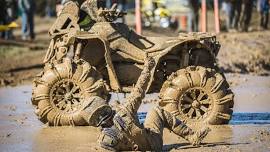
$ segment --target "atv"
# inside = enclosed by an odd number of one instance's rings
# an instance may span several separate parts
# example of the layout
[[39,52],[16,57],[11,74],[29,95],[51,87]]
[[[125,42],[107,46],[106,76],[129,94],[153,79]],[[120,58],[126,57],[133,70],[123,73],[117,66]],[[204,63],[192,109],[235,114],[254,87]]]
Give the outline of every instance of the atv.
[[129,93],[138,79],[142,70],[145,58],[150,57],[154,58],[156,64],[151,73],[151,80],[147,88],[147,93],[152,93],[159,92],[159,105],[176,116],[187,123],[205,123],[215,125],[228,123],[231,118],[234,101],[233,102],[234,95],[230,89],[224,75],[217,66],[216,57],[220,49],[220,45],[215,35],[207,33],[180,33],[178,37],[145,37],[137,34],[125,24],[114,22],[118,18],[126,14],[118,11],[114,5],[111,9],[103,9],[98,7],[94,0],[88,0],[79,7],[76,3],[72,2],[67,3],[49,31],[52,38],[48,50],[44,59],[44,69],[35,79],[33,84],[32,103],[35,108],[35,113],[42,122],[52,126],[78,126],[87,125],[87,123],[82,117],[80,113],[85,105],[85,100],[92,96],[98,96],[109,101],[110,97],[108,92],[125,93]]

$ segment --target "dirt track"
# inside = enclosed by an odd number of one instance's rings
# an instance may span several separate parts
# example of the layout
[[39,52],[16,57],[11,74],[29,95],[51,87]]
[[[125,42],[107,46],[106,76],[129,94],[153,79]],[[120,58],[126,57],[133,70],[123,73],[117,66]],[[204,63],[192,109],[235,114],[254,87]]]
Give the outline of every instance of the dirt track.
[[[10,133],[3,134],[1,130],[1,136],[5,136],[3,141],[2,139],[0,145],[1,150],[6,151],[39,151],[48,152],[52,151],[67,152],[78,151],[76,152],[91,151],[100,151],[96,144],[98,133],[97,128],[85,127],[81,127],[73,128],[69,127],[55,128],[49,128],[39,127],[33,130],[32,127],[25,127],[23,135],[21,132],[22,130]],[[223,151],[228,151],[238,152],[242,151],[253,152],[253,151],[266,152],[270,150],[269,144],[270,140],[269,133],[270,125],[258,126],[250,126],[242,125],[240,126],[221,126],[213,127],[211,132],[208,138],[204,142],[201,147],[195,147],[188,144],[187,142],[177,138],[176,136],[166,130],[164,134],[165,134],[164,141],[165,142],[164,151],[175,151],[194,152],[205,151],[210,152]],[[11,128],[5,130],[7,131],[11,131],[19,128],[15,127]]]
[[218,36],[218,40],[220,40],[222,47],[220,52],[218,56],[218,62],[225,72],[236,73],[241,73],[257,75],[269,75],[270,67],[270,31],[263,31],[265,32],[239,33],[222,34]]
[[36,34],[37,36],[35,42],[23,42],[19,40],[21,35],[20,29],[14,30],[14,34],[20,43],[16,43],[16,41],[11,41],[11,43],[5,43],[2,41],[0,41],[0,59],[1,57],[0,64],[0,86],[11,85],[16,85],[23,82],[27,81],[31,81],[34,76],[41,71],[43,66],[42,62],[45,55],[46,51],[49,41],[48,29],[51,25],[55,19],[46,19],[36,18]]

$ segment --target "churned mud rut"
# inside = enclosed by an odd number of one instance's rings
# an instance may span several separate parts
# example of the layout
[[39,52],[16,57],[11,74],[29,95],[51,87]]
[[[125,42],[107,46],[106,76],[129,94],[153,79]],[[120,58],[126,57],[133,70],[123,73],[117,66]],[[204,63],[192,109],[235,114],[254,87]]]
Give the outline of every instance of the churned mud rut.
[[[24,86],[0,88],[0,147],[1,151],[79,151],[77,152],[99,150],[96,143],[99,133],[98,128],[86,127],[48,127],[44,125],[37,119],[30,101],[32,85],[24,85]],[[270,125],[226,125],[224,126],[212,126],[212,131],[203,143],[201,147],[195,147],[190,145],[182,139],[180,139],[172,133],[167,130],[164,133],[164,150],[167,151],[252,151],[270,151]],[[269,102],[270,96],[270,77],[254,76],[247,75],[229,74],[227,77],[232,86],[232,88],[236,95],[235,98],[235,103],[234,112],[269,112],[270,106]],[[155,105],[154,100],[157,99],[157,94],[152,94],[146,96],[145,103],[141,107],[140,112],[144,112],[147,111]],[[113,94],[112,100],[120,100],[125,96],[122,94]]]

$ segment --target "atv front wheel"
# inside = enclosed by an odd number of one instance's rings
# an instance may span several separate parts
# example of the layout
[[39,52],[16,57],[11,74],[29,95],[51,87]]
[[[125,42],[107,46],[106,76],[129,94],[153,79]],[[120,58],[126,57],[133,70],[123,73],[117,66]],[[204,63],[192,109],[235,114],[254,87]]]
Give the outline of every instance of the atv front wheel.
[[80,112],[84,107],[84,100],[92,96],[98,96],[106,98],[106,90],[101,76],[95,68],[90,66],[87,62],[81,60],[76,63],[66,58],[63,63],[57,64],[56,65],[50,64],[45,69],[40,76],[35,79],[34,84],[32,96],[32,103],[36,109],[35,112],[38,117],[43,123],[47,123],[51,126],[70,126],[68,125],[76,126],[87,125],[87,123],[80,114]]
[[234,101],[233,102],[234,95],[228,87],[229,86],[226,81],[224,77],[219,73],[212,69],[206,68],[199,66],[191,66],[185,69],[182,69],[172,74],[164,84],[161,90],[160,95],[161,100],[160,105],[163,106],[167,110],[171,112],[182,120],[188,123],[205,123],[215,125],[223,124],[227,124],[231,118]]

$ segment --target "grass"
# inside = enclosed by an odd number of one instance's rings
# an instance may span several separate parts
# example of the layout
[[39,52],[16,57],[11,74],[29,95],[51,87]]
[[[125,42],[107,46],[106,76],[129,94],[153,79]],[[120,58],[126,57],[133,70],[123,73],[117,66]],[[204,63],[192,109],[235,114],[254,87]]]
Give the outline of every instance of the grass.
[[21,56],[20,55],[25,53],[30,52],[30,49],[25,47],[9,46],[0,46],[0,57],[3,58],[13,57],[13,58],[17,56]]

